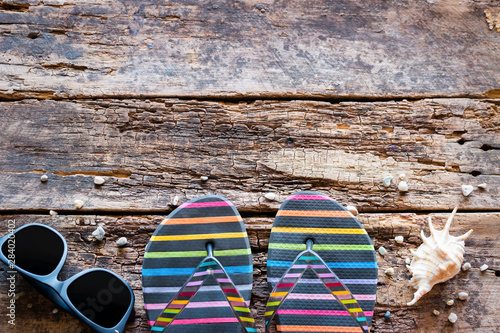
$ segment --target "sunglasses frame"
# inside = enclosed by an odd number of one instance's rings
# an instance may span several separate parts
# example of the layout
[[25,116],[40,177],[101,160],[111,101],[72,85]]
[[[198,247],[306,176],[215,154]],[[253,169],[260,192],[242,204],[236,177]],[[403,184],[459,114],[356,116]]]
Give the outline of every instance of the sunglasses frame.
[[[125,280],[113,272],[109,270],[101,268],[95,268],[83,271],[75,275],[64,281],[60,281],[57,277],[66,261],[67,253],[67,244],[65,239],[58,231],[51,227],[40,223],[30,223],[13,230],[14,235],[20,230],[26,228],[35,226],[47,228],[56,234],[63,241],[64,249],[60,261],[54,270],[50,273],[46,275],[38,275],[27,271],[14,264],[14,269],[21,274],[41,293],[53,302],[75,317],[87,324],[93,329],[100,333],[119,333],[124,332],[125,326],[134,309],[135,298],[132,290]],[[67,290],[73,281],[84,275],[96,271],[101,271],[106,272],[114,276],[126,286],[131,296],[131,302],[125,314],[118,324],[111,328],[107,328],[99,325],[90,320],[81,313],[71,302],[67,294]],[[0,238],[0,260],[8,266],[10,261],[3,253],[1,249],[12,233],[10,233]]]

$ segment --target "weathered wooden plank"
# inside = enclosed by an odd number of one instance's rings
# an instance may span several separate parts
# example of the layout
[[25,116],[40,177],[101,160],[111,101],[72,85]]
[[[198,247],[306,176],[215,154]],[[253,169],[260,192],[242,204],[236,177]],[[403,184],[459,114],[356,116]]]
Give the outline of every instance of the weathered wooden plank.
[[380,0],[358,1],[353,0],[304,2],[284,0],[258,0],[203,2],[189,0],[175,1],[138,1],[2,0],[0,6],[0,97],[6,99],[36,98],[115,97],[143,96],[154,97],[227,96],[348,98],[359,97],[476,96],[499,97],[500,75],[499,33],[489,29],[484,11],[488,9],[494,19],[500,11],[497,0],[440,1]]
[[[500,213],[458,213],[451,229],[453,235],[462,234],[472,227],[475,231],[466,242],[465,260],[471,263],[473,268],[467,272],[461,272],[452,280],[436,286],[414,306],[409,307],[405,305],[412,297],[413,290],[407,285],[410,275],[405,266],[405,260],[409,255],[409,250],[420,246],[419,232],[422,228],[427,232],[427,215],[413,214],[361,214],[360,219],[370,235],[376,248],[382,245],[389,250],[385,258],[378,256],[379,280],[373,332],[492,332],[496,330],[496,319],[500,310],[498,302],[500,295],[500,228]],[[5,215],[0,217],[0,234],[6,234],[8,220],[14,220],[17,226],[33,222],[39,222],[52,226],[61,232],[68,242],[69,250],[67,263],[61,274],[62,280],[84,269],[95,267],[105,267],[116,271],[130,283],[136,295],[136,318],[127,328],[127,332],[147,332],[148,328],[145,316],[141,291],[141,266],[144,249],[151,235],[161,220],[162,216],[143,216],[61,215],[54,217],[46,215]],[[17,276],[16,291],[19,295],[16,304],[16,328],[9,326],[5,315],[7,311],[4,306],[0,307],[0,326],[3,332],[91,332],[85,326],[62,311],[52,313],[55,306],[37,292],[23,279]],[[259,332],[263,332],[263,313],[268,294],[266,279],[266,253],[272,218],[252,218],[244,218],[250,238],[254,259],[254,287],[252,301],[252,309],[259,322]],[[2,265],[0,277],[0,304],[6,304],[9,300],[6,267]],[[102,225],[107,233],[104,242],[91,242],[89,238],[96,225]],[[442,227],[448,214],[431,214],[436,227]],[[121,236],[127,237],[130,244],[123,248],[117,248],[115,242]],[[447,317],[451,311],[457,313],[459,320],[455,325],[448,324]],[[459,291],[467,291],[470,295],[467,301],[456,300]],[[395,268],[395,275],[389,279],[383,272],[389,267]],[[396,244],[393,238],[401,234],[405,240],[403,245]],[[392,319],[384,322],[383,315],[388,310],[392,312]],[[489,269],[481,274],[478,267],[485,263],[489,265]],[[444,305],[448,299],[455,299],[455,305],[451,307]],[[431,313],[435,308],[442,312],[437,318]]]
[[[234,103],[186,101],[176,99],[136,100],[49,101],[28,100],[0,103],[0,210],[74,210],[74,199],[84,200],[83,210],[114,211],[165,211],[175,206],[175,201],[210,193],[219,193],[233,201],[242,212],[269,212],[277,209],[286,196],[299,190],[312,189],[327,193],[344,204],[354,204],[362,211],[447,210],[459,204],[462,210],[497,210],[500,198],[500,115],[497,100],[445,99],[430,99],[414,101],[364,102],[265,101]],[[486,190],[475,189],[469,197],[463,197],[461,184],[477,185],[487,183]],[[405,194],[397,190],[400,174],[405,174],[410,190]],[[105,185],[94,186],[93,175],[107,176]],[[382,180],[387,174],[394,177],[390,187],[383,187]],[[277,192],[277,201],[269,201],[263,197],[266,192]],[[40,174],[48,172],[49,182],[40,183]],[[199,176],[209,176],[209,181],[201,181]]]

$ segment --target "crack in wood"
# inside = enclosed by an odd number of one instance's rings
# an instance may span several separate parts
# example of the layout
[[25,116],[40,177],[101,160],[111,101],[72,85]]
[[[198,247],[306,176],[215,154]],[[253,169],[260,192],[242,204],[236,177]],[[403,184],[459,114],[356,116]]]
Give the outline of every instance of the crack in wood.
[[81,170],[63,171],[57,170],[50,172],[56,175],[65,176],[73,176],[77,175],[88,176],[102,176],[120,178],[128,178],[132,175],[132,171],[124,170],[117,169],[115,170],[106,171],[102,170]]
[[[238,94],[234,95],[226,92],[210,95],[198,95],[178,94],[174,95],[146,94],[125,94],[83,95],[61,94],[57,91],[17,90],[11,94],[7,94],[0,92],[0,101],[20,101],[33,99],[44,100],[55,100],[60,101],[77,99],[83,101],[97,101],[111,98],[117,100],[135,100],[142,101],[154,99],[176,99],[188,101],[215,102],[230,105],[243,103],[250,104],[260,101],[318,101],[336,104],[343,102],[385,102],[416,101],[428,99],[443,99],[458,98],[478,100],[484,100],[488,98],[499,99],[488,92],[480,94],[456,94],[452,95],[434,94],[391,95],[391,94],[371,96],[350,94],[330,96],[331,95],[314,95],[295,93],[274,93],[262,92],[257,95],[249,94],[242,95]],[[61,69],[66,68],[85,71],[82,66],[66,63],[60,63],[58,64],[47,64],[41,66],[51,69]],[[96,71],[104,71],[100,69],[90,69]]]

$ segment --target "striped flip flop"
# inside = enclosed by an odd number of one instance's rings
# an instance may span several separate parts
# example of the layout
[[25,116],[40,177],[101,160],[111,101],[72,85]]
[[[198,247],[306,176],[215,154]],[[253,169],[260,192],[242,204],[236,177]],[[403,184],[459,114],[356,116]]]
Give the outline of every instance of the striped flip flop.
[[171,213],[156,230],[146,248],[143,263],[142,278],[145,307],[152,332],[208,332],[229,333],[256,332],[255,323],[249,309],[253,276],[252,257],[248,237],[240,215],[231,202],[220,196],[210,195],[197,198],[183,204]]
[[377,270],[376,256],[371,240],[358,220],[340,204],[327,196],[311,191],[303,191],[292,195],[283,203],[278,212],[271,232],[267,264],[269,286],[271,293],[266,309],[266,331],[275,317],[278,332],[368,332],[371,325],[376,296]]

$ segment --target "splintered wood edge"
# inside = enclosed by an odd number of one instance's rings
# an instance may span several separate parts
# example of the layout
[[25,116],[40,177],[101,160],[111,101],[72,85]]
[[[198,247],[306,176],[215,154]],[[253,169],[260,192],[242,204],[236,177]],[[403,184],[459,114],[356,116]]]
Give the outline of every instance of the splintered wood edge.
[[[81,211],[120,212],[168,212],[184,201],[201,195],[217,193],[231,199],[243,213],[273,212],[288,195],[301,190],[313,190],[328,194],[345,205],[355,205],[360,212],[387,211],[447,210],[459,204],[461,210],[496,210],[500,197],[500,114],[497,100],[431,99],[415,101],[357,102],[332,103],[313,101],[263,101],[232,103],[172,99],[142,100],[107,100],[82,101],[27,101],[0,103],[0,137],[8,144],[0,146],[0,209],[37,212],[50,209],[75,213],[74,200],[84,201]],[[464,197],[461,187],[464,183],[475,187],[471,195]],[[401,174],[409,186],[407,193],[398,190]],[[94,184],[94,176],[104,176],[105,183],[99,186]],[[390,186],[383,186],[383,177],[393,176]],[[46,172],[48,182],[40,182],[40,176]],[[269,193],[276,195],[272,201],[264,196]],[[487,184],[485,189],[476,188],[481,183]]]
[[52,3],[11,1],[1,6],[0,45],[0,72],[5,74],[0,83],[0,99],[45,99],[154,97],[215,98],[297,98],[324,99],[454,97],[498,97],[499,55],[496,51],[498,32],[489,29],[485,9],[494,19],[498,12],[498,1],[416,1],[401,3],[371,0],[357,2],[316,0],[314,6],[303,6],[300,2],[283,1],[256,5],[254,1],[222,2],[213,5],[182,0],[166,4],[148,1],[138,9],[136,1],[111,1],[56,4]]

